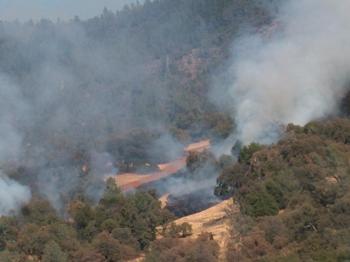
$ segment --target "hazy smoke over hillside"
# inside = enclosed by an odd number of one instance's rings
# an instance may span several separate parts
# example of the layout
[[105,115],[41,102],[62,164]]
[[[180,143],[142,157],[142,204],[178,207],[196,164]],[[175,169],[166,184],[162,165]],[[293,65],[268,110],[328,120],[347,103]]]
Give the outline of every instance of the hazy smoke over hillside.
[[[4,164],[18,161],[22,147],[22,136],[16,121],[21,121],[27,108],[18,89],[5,77],[0,75],[0,96],[2,100],[0,104],[0,135],[1,139],[0,144],[0,164],[2,169]],[[29,189],[10,179],[0,170],[0,215],[5,215],[16,209],[21,205],[29,200],[31,195]]]
[[[350,2],[346,0],[331,1],[327,0],[302,0],[300,1],[288,1],[280,8],[275,21],[271,26],[257,32],[245,36],[234,42],[233,53],[233,61],[225,75],[224,80],[215,91],[223,101],[222,95],[224,95],[226,104],[230,106],[237,124],[237,138],[246,143],[257,141],[263,143],[269,143],[274,141],[279,137],[280,131],[279,125],[293,123],[302,125],[313,119],[324,117],[337,112],[340,99],[344,96],[350,71],[350,20],[348,12],[350,8]],[[228,89],[223,92],[223,85]]]
[[[122,34],[120,38],[110,39],[108,34],[100,31],[91,33],[93,26],[79,22],[61,23],[56,24],[45,19],[37,24],[27,23],[23,24],[4,22],[0,22],[0,93],[2,100],[0,107],[0,170],[21,168],[25,182],[35,187],[34,193],[46,197],[58,209],[64,209],[63,202],[80,190],[85,192],[93,200],[97,200],[104,188],[102,177],[116,171],[115,164],[119,157],[117,149],[111,155],[106,147],[110,145],[110,139],[122,134],[127,134],[133,129],[149,130],[156,126],[163,126],[164,120],[160,108],[166,98],[166,92],[156,80],[149,68],[150,58],[145,50],[137,50],[131,40],[125,40]],[[1,198],[0,214],[16,207],[29,198],[28,189],[23,188],[5,177],[1,181],[1,190],[8,198]],[[163,144],[163,149],[167,148],[165,139],[156,145]],[[85,171],[81,170],[84,164],[88,165]],[[129,149],[127,143],[124,148]]]

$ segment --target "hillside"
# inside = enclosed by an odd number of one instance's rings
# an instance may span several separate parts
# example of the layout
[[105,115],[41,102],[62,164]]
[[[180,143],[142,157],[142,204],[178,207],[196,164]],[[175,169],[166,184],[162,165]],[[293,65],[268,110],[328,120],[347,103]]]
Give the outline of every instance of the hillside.
[[183,156],[177,156],[182,158],[180,158],[167,163],[159,164],[157,165],[159,170],[154,172],[140,174],[136,173],[129,173],[117,174],[115,177],[116,184],[119,186],[122,191],[126,191],[135,189],[147,184],[160,180],[175,174],[182,169],[184,169],[186,166],[187,155],[191,153],[199,153],[209,149],[210,147],[210,140],[203,140],[196,143],[193,143],[184,148]]
[[[187,164],[184,158],[172,164],[179,152],[183,154],[183,145],[206,138],[219,139],[227,137],[233,129],[233,121],[226,112],[221,112],[207,97],[212,74],[228,57],[226,47],[244,22],[256,25],[269,21],[269,16],[258,3],[245,4],[238,1],[176,1],[160,0],[126,7],[117,13],[106,9],[102,14],[90,20],[52,21],[45,19],[36,22],[18,22],[0,21],[0,90],[5,99],[1,106],[0,124],[4,133],[0,146],[0,160],[3,173],[0,177],[8,203],[1,202],[0,235],[0,261],[49,261],[54,258],[60,261],[122,261],[134,259],[147,250],[155,240],[157,227],[175,219],[168,210],[162,209],[155,192],[133,192],[124,196],[112,181],[103,181],[106,176],[117,173],[134,173],[147,165],[146,172],[160,170],[166,176]],[[195,176],[190,183],[194,184],[202,178]],[[188,148],[187,153],[197,150],[196,146]],[[171,163],[159,167],[158,163]]]
[[218,140],[228,137],[234,128],[234,123],[228,112],[221,111],[208,97],[213,73],[220,69],[229,57],[228,45],[243,26],[257,27],[270,21],[271,14],[258,0],[247,3],[238,0],[220,1],[178,1],[161,0],[128,6],[117,12],[105,9],[103,13],[90,20],[52,21],[45,19],[36,22],[30,21],[25,23],[4,21],[0,22],[0,69],[1,93],[8,98],[2,107],[4,127],[3,157],[0,161],[6,164],[6,173],[23,184],[28,185],[35,196],[48,198],[52,205],[62,213],[70,200],[82,195],[93,201],[98,201],[104,190],[103,179],[106,175],[117,172],[133,174],[148,163],[155,171],[158,164],[173,161],[177,150],[183,150],[181,145],[207,138]]
[[350,150],[349,143],[350,119],[330,119],[325,121],[311,122],[304,127],[289,125],[283,139],[274,145],[268,146],[262,146],[255,144],[243,148],[241,152],[239,162],[230,166],[223,171],[219,179],[219,184],[216,192],[220,195],[232,195],[238,200],[243,217],[235,222],[235,228],[240,229],[241,237],[241,245],[239,249],[233,248],[229,251],[234,261],[248,260],[277,261],[348,261],[350,252],[349,248],[350,232],[348,222],[350,221],[349,206],[350,167],[349,162]]
[[192,228],[192,233],[191,238],[196,238],[205,232],[212,234],[213,238],[219,245],[220,249],[221,257],[224,257],[230,236],[230,219],[239,208],[233,206],[232,200],[226,200],[210,208],[198,213],[184,217],[178,219],[174,221],[177,225],[182,225],[180,224],[186,223],[190,224]]
[[105,8],[102,13],[90,19],[55,20],[43,19],[25,22],[0,20],[0,262],[114,262],[125,261],[166,262],[285,262],[350,262],[350,17],[350,0],[143,0],[116,11]]

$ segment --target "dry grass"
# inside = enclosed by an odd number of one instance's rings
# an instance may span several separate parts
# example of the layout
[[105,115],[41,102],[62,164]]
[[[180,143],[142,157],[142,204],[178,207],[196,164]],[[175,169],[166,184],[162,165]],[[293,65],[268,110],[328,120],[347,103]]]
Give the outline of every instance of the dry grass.
[[211,233],[220,246],[220,255],[224,262],[224,257],[227,245],[229,240],[230,234],[230,220],[231,212],[239,212],[238,207],[233,204],[232,200],[226,200],[210,208],[205,210],[176,220],[175,222],[176,224],[189,223],[192,227],[192,231],[193,233],[190,237],[195,239],[201,234],[205,232]]

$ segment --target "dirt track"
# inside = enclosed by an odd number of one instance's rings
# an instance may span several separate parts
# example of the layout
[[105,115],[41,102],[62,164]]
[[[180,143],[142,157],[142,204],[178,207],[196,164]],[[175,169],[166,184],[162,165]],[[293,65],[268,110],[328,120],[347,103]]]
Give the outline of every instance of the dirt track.
[[187,155],[191,152],[202,152],[210,147],[210,140],[204,140],[199,142],[188,145],[184,150],[184,155],[180,158],[171,162],[158,165],[159,171],[153,172],[147,174],[129,173],[120,174],[115,176],[115,180],[117,184],[121,189],[122,191],[126,191],[130,190],[135,189],[141,186],[161,179],[174,174],[186,166],[186,161]]

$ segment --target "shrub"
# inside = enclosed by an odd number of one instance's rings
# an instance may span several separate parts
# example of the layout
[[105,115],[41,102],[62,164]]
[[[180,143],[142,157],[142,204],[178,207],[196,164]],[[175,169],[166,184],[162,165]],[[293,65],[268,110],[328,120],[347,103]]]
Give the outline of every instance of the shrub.
[[250,216],[256,217],[276,215],[278,213],[279,207],[279,206],[274,197],[265,191],[263,189],[262,191],[254,192],[249,192],[246,196],[245,195],[243,200],[242,205],[243,212]]
[[165,238],[157,240],[153,242],[149,251],[146,255],[145,262],[173,262],[177,261],[198,262],[208,262],[219,261],[219,246],[217,242],[213,239],[212,234],[204,233],[195,240],[191,239]]
[[43,252],[42,262],[67,262],[68,260],[68,255],[63,252],[58,244],[54,241],[50,241],[45,245],[44,254]]
[[114,262],[117,261],[122,261],[129,260],[136,257],[137,256],[137,252],[131,247],[127,246],[123,244],[119,241],[115,239],[109,234],[107,232],[103,232],[96,236],[92,243],[95,248],[105,257],[106,261]]
[[258,151],[262,149],[262,147],[261,145],[256,143],[252,143],[252,144],[243,147],[240,152],[239,158],[239,162],[242,163],[249,163],[253,154]]
[[170,225],[166,226],[163,230],[163,236],[173,238],[183,238],[192,235],[192,226],[188,223],[183,223],[179,225],[178,225],[174,223],[170,223]]

